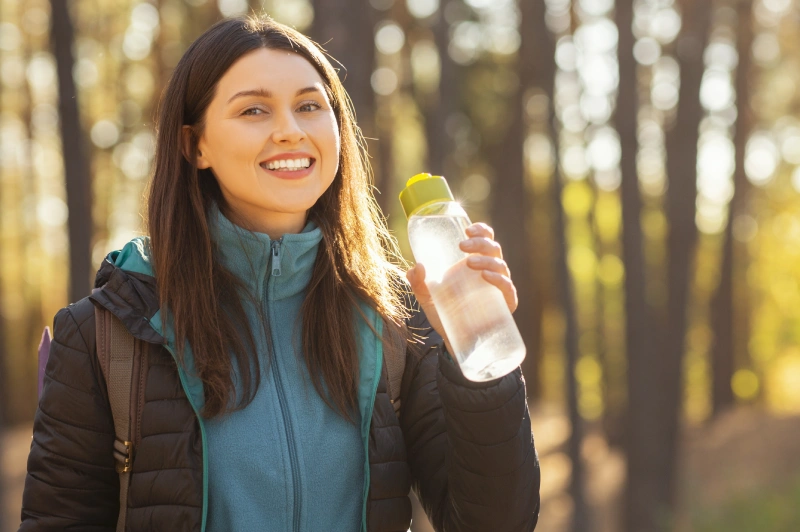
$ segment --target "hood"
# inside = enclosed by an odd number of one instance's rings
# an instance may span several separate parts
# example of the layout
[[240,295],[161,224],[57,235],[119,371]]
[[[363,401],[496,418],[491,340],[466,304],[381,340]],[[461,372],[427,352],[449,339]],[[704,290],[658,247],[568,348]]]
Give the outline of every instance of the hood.
[[104,307],[121,320],[133,336],[147,342],[161,344],[165,343],[163,336],[154,330],[149,322],[159,310],[157,283],[154,277],[149,255],[149,237],[138,237],[129,242],[120,250],[109,253],[105,258],[95,277],[95,287],[90,298],[94,304]]

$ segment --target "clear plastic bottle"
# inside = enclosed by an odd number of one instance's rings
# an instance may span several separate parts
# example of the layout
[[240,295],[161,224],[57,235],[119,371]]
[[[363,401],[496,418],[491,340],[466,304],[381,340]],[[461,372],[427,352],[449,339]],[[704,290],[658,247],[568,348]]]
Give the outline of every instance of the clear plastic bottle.
[[514,370],[524,359],[526,351],[524,344],[501,291],[483,278],[480,271],[469,268],[466,263],[468,255],[459,248],[459,243],[467,238],[465,230],[471,223],[463,208],[455,201],[443,177],[421,174],[410,179],[400,197],[407,216],[409,241],[416,261],[425,265],[426,282],[459,366],[465,377],[474,381],[486,381],[501,377]]

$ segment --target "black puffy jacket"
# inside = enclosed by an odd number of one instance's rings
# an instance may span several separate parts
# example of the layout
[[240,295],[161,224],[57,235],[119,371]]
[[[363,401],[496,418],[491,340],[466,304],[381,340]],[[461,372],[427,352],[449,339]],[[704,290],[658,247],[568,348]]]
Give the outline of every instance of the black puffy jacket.
[[[173,358],[162,345],[164,341],[147,323],[159,308],[153,277],[121,270],[106,260],[97,275],[96,286],[105,288],[59,311],[55,318],[53,342],[36,417],[24,491],[20,532],[67,530],[114,532],[119,508],[119,483],[112,455],[114,427],[105,384],[95,353],[94,304],[104,306],[120,318],[133,335],[149,343],[142,415],[138,444],[128,494],[127,531],[201,532],[203,493],[203,451],[198,422],[183,390]],[[466,380],[443,352],[441,338],[429,325],[424,314],[417,310],[407,324],[426,338],[421,355],[409,353],[403,379],[399,420],[387,394],[385,368],[376,395],[369,437],[370,488],[368,497],[366,529],[370,532],[406,532],[412,519],[408,492],[413,485],[434,527],[440,531],[533,531],[538,518],[540,473],[527,410],[524,382],[519,369],[492,383],[476,383]]]

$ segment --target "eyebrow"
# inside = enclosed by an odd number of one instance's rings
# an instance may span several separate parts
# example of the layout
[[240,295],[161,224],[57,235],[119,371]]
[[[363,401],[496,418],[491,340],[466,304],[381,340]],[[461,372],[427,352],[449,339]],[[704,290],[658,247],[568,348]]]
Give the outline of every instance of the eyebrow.
[[[271,91],[261,88],[254,89],[237,92],[228,100],[228,104],[237,98],[251,96],[256,96],[269,99],[273,98],[273,94]],[[314,86],[311,86],[299,89],[295,95],[296,97],[305,94],[313,92],[320,92],[318,88]]]

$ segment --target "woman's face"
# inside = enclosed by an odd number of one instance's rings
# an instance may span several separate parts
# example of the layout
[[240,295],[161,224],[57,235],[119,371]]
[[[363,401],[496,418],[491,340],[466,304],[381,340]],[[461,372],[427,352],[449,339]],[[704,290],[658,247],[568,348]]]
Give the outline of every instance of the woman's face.
[[339,165],[340,140],[338,126],[321,77],[314,67],[303,57],[292,52],[263,48],[248,53],[236,61],[219,81],[213,98],[206,112],[204,130],[199,142],[198,168],[211,168],[234,218],[274,238],[301,231],[306,221],[306,214],[333,181]]

